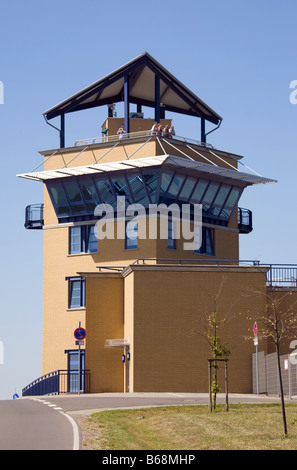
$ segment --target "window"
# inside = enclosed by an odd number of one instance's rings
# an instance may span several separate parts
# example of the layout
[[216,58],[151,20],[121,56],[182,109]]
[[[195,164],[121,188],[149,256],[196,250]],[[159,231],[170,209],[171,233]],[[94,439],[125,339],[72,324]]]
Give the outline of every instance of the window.
[[194,250],[194,253],[201,254],[205,254],[210,256],[214,256],[214,231],[212,228],[202,227],[202,242],[200,248],[196,250]]
[[138,227],[137,222],[136,220],[126,221],[126,231],[125,248],[128,249],[134,249],[138,248]]
[[81,277],[73,277],[71,278],[66,278],[67,281],[68,279],[69,287],[69,299],[68,308],[72,309],[73,308],[80,308],[85,307],[85,279]]
[[78,226],[70,227],[69,234],[69,254],[86,253],[90,253],[97,252],[97,240],[95,232],[95,225],[85,225],[83,226]]
[[175,250],[176,248],[175,230],[175,226],[173,221],[171,220],[173,219],[169,219],[168,222],[168,235],[167,248]]

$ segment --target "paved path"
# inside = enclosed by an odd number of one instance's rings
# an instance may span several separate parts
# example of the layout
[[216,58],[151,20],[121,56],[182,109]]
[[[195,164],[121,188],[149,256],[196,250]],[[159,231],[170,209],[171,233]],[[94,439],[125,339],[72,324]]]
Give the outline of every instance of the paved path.
[[[79,450],[79,430],[75,421],[75,414],[89,414],[96,411],[119,408],[132,408],[173,405],[208,404],[208,394],[182,393],[136,393],[132,394],[107,393],[99,394],[24,398],[10,401],[0,401],[0,450]],[[229,403],[266,403],[279,402],[279,397],[271,397],[252,395],[229,394]],[[219,394],[218,403],[225,403],[225,394]],[[297,403],[296,398],[289,401]]]

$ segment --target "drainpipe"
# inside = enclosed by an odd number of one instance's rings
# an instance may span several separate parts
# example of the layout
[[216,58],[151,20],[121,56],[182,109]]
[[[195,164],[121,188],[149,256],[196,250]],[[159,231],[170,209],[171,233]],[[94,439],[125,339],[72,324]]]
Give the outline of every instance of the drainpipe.
[[205,135],[205,144],[206,142],[206,136],[213,132],[219,128],[222,122],[223,121],[219,121],[219,122],[218,126],[213,129],[207,133]]
[[60,136],[60,148],[64,148],[65,146],[65,115],[63,114],[61,114],[61,129],[59,129],[52,124],[48,121],[45,115],[43,115],[45,120],[47,124],[55,129],[59,132]]

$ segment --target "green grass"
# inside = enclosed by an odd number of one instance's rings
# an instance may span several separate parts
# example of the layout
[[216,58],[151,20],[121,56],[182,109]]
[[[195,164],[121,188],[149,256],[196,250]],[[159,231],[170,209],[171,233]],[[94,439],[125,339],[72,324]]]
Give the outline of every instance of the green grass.
[[[259,405],[245,404],[238,405],[229,405],[229,412],[225,412],[225,406],[218,406],[217,411],[210,413],[207,406],[187,406],[161,407],[133,410],[122,410],[106,411],[92,414],[83,425],[83,447],[106,450],[268,450],[297,450],[297,405],[293,404],[286,405],[286,410],[288,429],[288,435],[284,437],[281,408],[279,404],[263,404]],[[91,428],[92,432],[86,433]]]

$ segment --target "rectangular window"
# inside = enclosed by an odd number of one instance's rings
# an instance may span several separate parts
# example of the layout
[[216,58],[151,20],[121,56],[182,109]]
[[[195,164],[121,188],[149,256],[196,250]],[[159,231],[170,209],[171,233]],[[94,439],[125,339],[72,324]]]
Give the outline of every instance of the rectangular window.
[[173,221],[171,220],[173,219],[169,219],[168,222],[168,235],[167,248],[175,250],[176,248],[175,230],[175,226]]
[[138,228],[137,221],[133,220],[126,222],[126,229],[125,248],[128,249],[134,249],[138,248]]
[[69,236],[70,237],[69,242],[69,253],[72,254],[80,253],[82,250],[81,230],[81,226],[76,226],[74,227],[70,227]]
[[95,225],[85,225],[83,226],[78,226],[70,227],[69,232],[69,254],[86,253],[90,253],[97,252],[97,240],[95,232]]
[[89,226],[85,226],[86,230],[86,252],[90,253],[93,252],[97,252],[97,244],[98,242],[95,231],[95,225],[91,225]]
[[210,256],[214,256],[214,229],[205,227],[202,227],[202,242],[200,248],[196,250],[194,250],[194,253],[199,254],[205,254]]
[[69,285],[69,299],[68,308],[72,309],[85,307],[85,279],[80,277],[74,277],[72,278],[67,278]]

